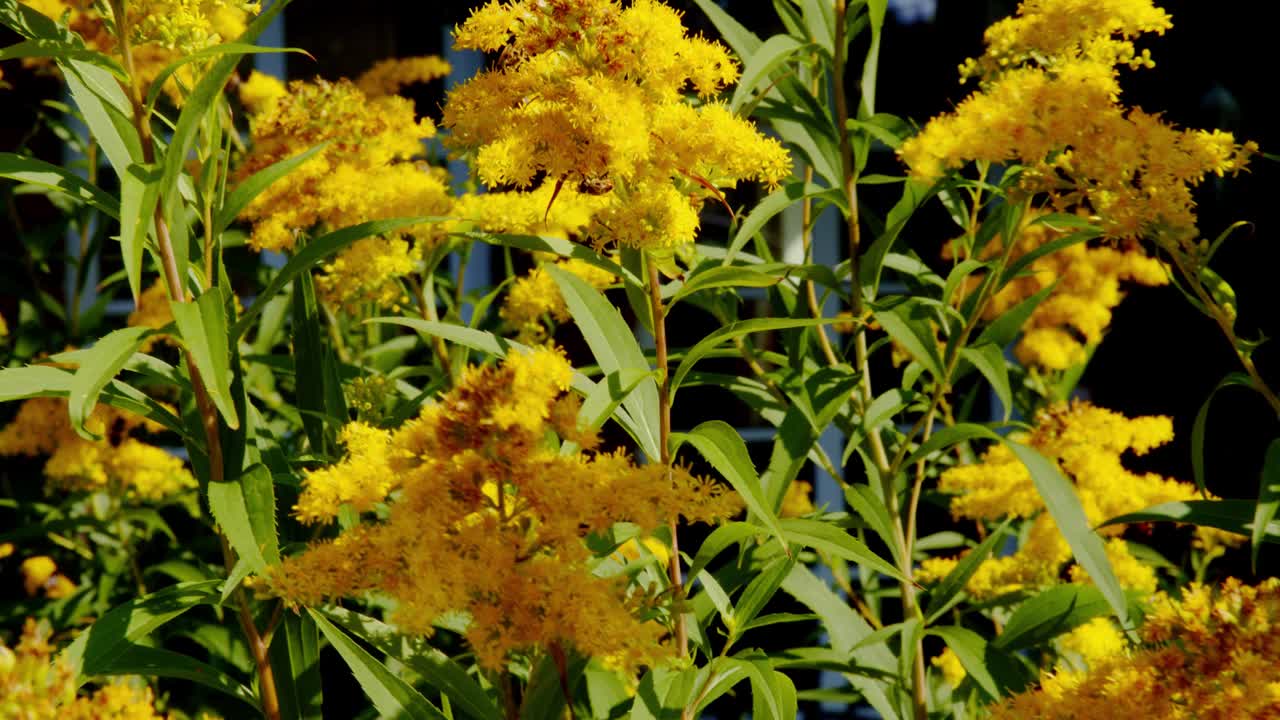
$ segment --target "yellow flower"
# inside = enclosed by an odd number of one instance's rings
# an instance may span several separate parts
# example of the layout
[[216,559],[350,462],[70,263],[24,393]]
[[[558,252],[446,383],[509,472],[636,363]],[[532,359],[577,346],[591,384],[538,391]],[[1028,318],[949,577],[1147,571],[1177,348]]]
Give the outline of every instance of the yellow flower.
[[390,466],[390,433],[361,422],[355,422],[344,426],[339,439],[347,447],[347,455],[340,463],[323,469],[306,473],[303,483],[303,490],[294,509],[299,520],[305,523],[326,522],[335,519],[344,504],[349,504],[358,512],[367,512],[396,486],[396,476]]
[[[239,181],[264,168],[328,141],[328,146],[256,197],[241,216],[255,223],[249,244],[258,249],[285,250],[293,248],[298,235],[315,227],[337,229],[373,220],[440,214],[449,208],[448,190],[442,172],[413,162],[423,151],[422,141],[434,136],[436,130],[430,119],[417,120],[412,101],[393,95],[369,97],[349,81],[318,81],[289,83],[287,93],[265,103],[250,117],[252,148],[236,172]],[[393,233],[395,237],[431,235],[429,226],[414,226]],[[338,258],[348,257],[347,265],[358,263],[361,251],[350,247]],[[332,282],[339,285],[352,281],[357,275],[337,273]]]
[[[126,5],[133,59],[133,80],[144,93],[165,68],[184,56],[220,43],[234,40],[245,31],[250,15],[258,13],[259,3],[240,0],[133,0]],[[113,28],[114,21],[109,12],[104,14],[105,3],[95,3],[88,0],[22,0],[24,4],[57,21],[66,18],[67,27],[83,38],[87,48],[119,58],[120,54]],[[198,78],[193,67],[187,66],[179,69],[165,84],[165,91],[174,102],[180,103],[182,98],[179,80],[189,89]],[[24,59],[25,64],[48,67],[52,62],[49,58]]]
[[1129,648],[1125,637],[1108,617],[1097,617],[1058,638],[1058,643],[1063,651],[1077,654],[1085,663],[1090,665],[1100,660],[1116,657],[1124,653]]
[[[1163,417],[1130,418],[1080,401],[1069,405],[1058,405],[1040,413],[1031,436],[1019,438],[1053,461],[1073,483],[1088,521],[1095,526],[1111,518],[1158,504],[1200,497],[1194,485],[1151,474],[1137,474],[1125,468],[1120,457],[1129,451],[1138,456],[1173,439],[1171,419]],[[942,472],[938,489],[953,496],[950,509],[956,518],[996,521],[1009,516],[1034,520],[1023,544],[1012,555],[990,558],[981,564],[965,588],[977,598],[989,598],[1017,590],[1034,589],[1059,582],[1062,566],[1071,559],[1071,551],[1045,507],[1024,464],[1004,444],[996,444],[985,452],[980,463],[955,467]],[[1122,586],[1148,593],[1156,590],[1155,570],[1133,556],[1118,537],[1124,526],[1108,526],[1098,531],[1111,537],[1105,549]],[[931,580],[943,577],[948,566],[926,562],[923,575]],[[1073,581],[1084,582],[1088,577],[1082,567],[1069,569]],[[1244,537],[1216,535],[1213,540],[1239,544]]]
[[[1272,577],[1254,588],[1229,578],[1217,591],[1193,582],[1178,600],[1162,595],[1156,596],[1141,632],[1144,645],[1128,652],[1118,650],[1114,639],[1070,640],[1097,652],[1086,671],[1059,670],[1041,677],[1041,687],[1010,697],[993,708],[992,717],[997,720],[1140,717],[1222,719],[1280,717],[1280,684],[1275,681],[1275,668],[1280,665],[1280,581]],[[1075,633],[1106,635],[1097,625]]]
[[398,94],[401,89],[412,84],[424,83],[447,76],[450,71],[450,65],[439,56],[420,56],[404,58],[395,58],[379,61],[356,80],[357,87],[369,97],[378,97]]
[[332,467],[309,474],[297,514],[305,521],[335,513],[338,503],[385,497],[395,487],[385,520],[364,522],[287,560],[268,574],[265,587],[294,604],[311,604],[379,589],[399,601],[392,619],[410,633],[431,634],[433,622],[445,612],[461,611],[470,618],[466,637],[482,666],[501,669],[512,653],[565,646],[628,670],[665,658],[664,625],[650,618],[662,600],[645,589],[629,587],[627,577],[597,577],[584,539],[625,520],[648,532],[677,517],[710,522],[737,512],[740,502],[720,485],[656,465],[637,466],[620,453],[582,453],[563,455],[546,441],[549,430],[564,433],[560,405],[573,371],[558,349],[544,348],[510,353],[499,367],[467,368],[454,389],[424,409],[418,418],[392,432],[352,424],[345,432],[349,456]]
[[24,560],[21,566],[21,570],[24,581],[24,589],[28,595],[35,595],[57,571],[57,566],[53,559],[47,556],[34,556]]
[[946,682],[953,688],[958,687],[968,674],[953,651],[948,647],[930,661],[931,665],[940,669]]
[[104,437],[99,441],[85,440],[72,429],[64,400],[56,398],[34,398],[24,402],[12,422],[0,431],[0,456],[48,456],[43,472],[51,486],[73,491],[109,491],[130,500],[158,501],[196,487],[197,482],[182,461],[161,449],[144,443],[131,436],[136,432],[159,433],[163,428],[148,419],[104,405],[97,406],[85,423],[87,430]]
[[247,111],[253,114],[258,114],[266,111],[269,106],[287,94],[287,90],[284,83],[276,77],[255,70],[251,72],[247,80],[238,85],[238,95],[241,102]]
[[683,96],[688,88],[708,98],[736,79],[738,67],[721,44],[687,35],[677,11],[655,0],[637,0],[624,8],[617,0],[584,0],[555,6],[532,0],[487,3],[454,32],[456,46],[490,51],[503,49],[498,65],[448,93],[443,123],[453,131],[447,143],[473,159],[477,176],[487,185],[542,191],[569,186],[604,199],[603,206],[593,213],[588,235],[596,244],[619,243],[639,248],[670,247],[693,241],[702,204],[749,178],[774,185],[791,172],[790,158],[780,144],[714,101],[692,107]]
[[779,517],[799,517],[814,512],[815,508],[812,499],[812,485],[807,481],[794,480],[788,487],[779,512]]
[[[540,320],[548,316],[558,323],[567,322],[572,318],[558,286],[542,264],[512,283],[499,314],[510,328],[517,329],[521,342],[536,342],[546,334]],[[578,277],[597,289],[604,289],[617,280],[613,274],[584,261],[575,259],[560,259],[553,265]]]
[[1121,104],[1117,66],[1144,67],[1152,65],[1149,52],[1135,53],[1131,39],[1145,33],[1162,33],[1171,26],[1168,15],[1149,0],[1029,0],[1020,4],[1016,17],[999,22],[987,31],[987,53],[961,67],[962,76],[982,78],[982,87],[958,105],[955,111],[932,119],[919,135],[904,143],[898,152],[914,176],[931,181],[972,161],[1022,164],[1019,189],[1028,194],[1044,193],[1056,211],[1077,210],[1097,219],[1108,238],[1172,238],[1183,243],[1196,235],[1191,190],[1208,174],[1241,171],[1257,148],[1251,142],[1240,146],[1229,133],[1178,129],[1157,117]]
[[77,696],[78,681],[74,670],[63,657],[55,655],[55,647],[50,643],[51,629],[47,623],[28,619],[16,645],[11,649],[0,642],[0,718],[12,718],[24,720],[165,720],[166,716],[155,711],[153,691],[137,678],[118,677],[88,694]]

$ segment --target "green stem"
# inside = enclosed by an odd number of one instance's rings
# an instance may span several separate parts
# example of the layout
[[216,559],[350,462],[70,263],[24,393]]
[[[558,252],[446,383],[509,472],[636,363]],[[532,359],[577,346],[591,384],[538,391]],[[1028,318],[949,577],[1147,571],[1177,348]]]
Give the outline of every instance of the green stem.
[[[670,381],[665,316],[661,295],[660,280],[657,265],[652,258],[645,258],[648,274],[648,288],[654,325],[657,368],[661,375],[659,399],[660,461],[667,470],[669,481],[671,472],[670,441],[671,428]],[[668,568],[668,573],[675,606],[675,636],[678,654],[682,660],[688,656],[688,633],[683,609],[684,591],[676,522],[674,518],[668,523],[671,539],[671,553]]]

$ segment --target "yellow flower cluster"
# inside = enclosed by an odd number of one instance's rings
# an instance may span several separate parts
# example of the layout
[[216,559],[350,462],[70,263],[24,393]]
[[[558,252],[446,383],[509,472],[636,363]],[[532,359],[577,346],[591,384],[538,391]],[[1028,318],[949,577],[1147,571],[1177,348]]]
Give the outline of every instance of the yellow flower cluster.
[[800,517],[814,512],[815,508],[812,498],[812,484],[806,481],[798,480],[793,480],[788,487],[779,510],[779,516],[784,518],[793,517]]
[[686,86],[708,99],[737,78],[737,66],[721,44],[687,35],[678,12],[655,0],[637,0],[624,8],[618,0],[490,1],[454,32],[457,47],[501,52],[498,65],[449,93],[443,123],[452,129],[451,146],[472,156],[480,180],[490,186],[568,186],[606,198],[606,205],[595,213],[588,233],[597,244],[616,242],[640,248],[673,247],[694,240],[701,204],[724,188],[750,178],[773,185],[790,174],[791,162],[783,147],[715,101],[690,106],[683,96]]
[[93,491],[104,490],[134,500],[158,501],[197,486],[196,481],[181,460],[162,449],[145,443],[131,436],[135,431],[160,432],[163,428],[150,420],[106,405],[98,405],[85,423],[86,428],[103,439],[96,442],[81,438],[71,426],[65,399],[37,397],[25,401],[12,422],[0,431],[0,457],[49,455],[44,467],[45,476],[52,486],[75,491]]
[[[1014,306],[1046,288],[1053,287],[1050,295],[1035,309],[1022,328],[1022,335],[1014,351],[1018,360],[1027,366],[1062,371],[1085,360],[1087,347],[1099,343],[1111,321],[1112,311],[1124,298],[1120,283],[1130,282],[1146,286],[1167,285],[1168,275],[1161,262],[1148,256],[1138,243],[1131,241],[1119,241],[1111,244],[1094,245],[1078,243],[1037,258],[1017,277],[993,295],[983,311],[983,319],[989,321],[1001,316]],[[1032,212],[1009,253],[1011,263],[1067,234],[1034,220],[1044,215]],[[998,237],[982,253],[984,259],[1001,252],[1004,246]],[[966,277],[965,295],[977,288],[984,278],[977,274]]]
[[1230,578],[1217,591],[1197,583],[1187,587],[1178,601],[1163,595],[1157,596],[1140,632],[1145,646],[1129,653],[1118,653],[1091,660],[1087,671],[1074,672],[1061,669],[1042,677],[1040,688],[1013,696],[992,709],[994,720],[1086,720],[1122,717],[1151,717],[1206,720],[1280,717],[1280,684],[1275,669],[1280,666],[1280,580],[1272,578],[1253,588]]
[[155,711],[153,693],[146,685],[119,678],[86,696],[77,696],[75,673],[66,663],[55,657],[55,649],[50,643],[51,629],[47,624],[28,619],[16,645],[11,648],[0,642],[0,718],[12,718],[24,720],[163,720],[166,716]]
[[[1192,499],[1199,496],[1195,486],[1153,474],[1137,474],[1123,467],[1122,455],[1130,451],[1139,456],[1172,439],[1172,423],[1168,417],[1141,417],[1133,419],[1087,403],[1077,402],[1041,412],[1031,435],[1023,440],[1053,461],[1073,483],[1088,519],[1094,526],[1114,517],[1160,503]],[[1063,564],[1071,560],[1071,550],[1049,515],[1025,466],[1004,444],[996,444],[985,453],[980,463],[952,468],[941,474],[939,489],[954,496],[950,507],[955,518],[992,521],[1010,517],[1032,519],[1032,524],[1021,546],[1014,554],[986,559],[965,587],[974,597],[989,598],[1012,592],[1059,583]],[[1123,526],[1111,526],[1098,531],[1110,536],[1105,549],[1122,586],[1150,593],[1157,589],[1154,570],[1134,557],[1121,537]],[[1197,544],[1212,551],[1226,544],[1237,544],[1241,538],[1208,528],[1197,528]],[[920,575],[923,582],[942,578],[958,563],[958,558],[936,558],[923,562]],[[1069,577],[1076,582],[1088,579],[1082,568],[1072,566]]]
[[50,599],[59,599],[68,597],[76,591],[76,584],[65,575],[59,572],[56,562],[50,557],[41,555],[27,558],[22,562],[20,569],[23,579],[24,589],[29,596],[41,594]]
[[[187,54],[233,39],[243,30],[245,18],[260,11],[259,3],[240,0],[131,0],[127,5],[132,43],[140,45],[149,44]],[[238,29],[237,35],[224,35],[219,29]]]
[[[247,83],[243,102],[250,107],[251,149],[238,168],[237,178],[241,180],[266,167],[326,142],[328,146],[256,197],[241,216],[254,222],[250,243],[256,249],[287,250],[294,246],[297,234],[318,226],[335,229],[373,220],[439,214],[450,206],[443,172],[412,161],[424,152],[423,141],[436,135],[434,124],[427,118],[416,120],[412,101],[393,95],[368,96],[350,81],[294,81],[282,92],[255,73]],[[412,234],[425,228],[408,228],[399,234]]]
[[450,213],[456,219],[443,224],[441,228],[449,231],[478,230],[494,233],[545,235],[566,238],[583,236],[593,216],[605,208],[609,202],[607,198],[579,191],[566,185],[556,192],[554,184],[544,183],[534,190],[525,192],[514,191],[473,194],[469,193],[459,197]]
[[1023,164],[1020,187],[1030,193],[1046,193],[1051,204],[1060,211],[1079,209],[1097,218],[1109,238],[1171,236],[1182,239],[1196,235],[1191,189],[1209,173],[1220,175],[1242,169],[1257,148],[1253,143],[1238,145],[1229,133],[1178,129],[1154,115],[1121,104],[1117,66],[1150,66],[1149,53],[1135,54],[1131,38],[1146,32],[1162,32],[1170,26],[1168,16],[1147,0],[1025,0],[1015,17],[998,23],[987,33],[988,53],[963,65],[962,74],[982,77],[982,88],[961,103],[954,112],[932,119],[918,136],[905,142],[898,153],[916,177],[932,180],[971,161]]
[[[183,56],[220,43],[235,40],[245,31],[250,17],[259,11],[260,3],[241,0],[133,0],[127,4],[127,20],[134,64],[133,80],[144,93],[163,69]],[[119,58],[120,51],[112,27],[114,23],[107,4],[85,0],[21,0],[24,4],[56,21],[67,18],[66,26],[82,38],[89,49]],[[175,103],[181,100],[181,94],[175,79],[170,79],[164,88]],[[190,67],[178,70],[175,77],[190,86],[196,77]],[[47,66],[52,62],[44,57],[25,61],[32,65]]]
[[621,453],[561,453],[546,440],[550,431],[590,449],[596,443],[575,425],[580,402],[566,392],[573,372],[559,350],[547,348],[509,354],[500,367],[468,368],[455,388],[412,421],[394,432],[357,424],[343,432],[349,456],[335,466],[308,474],[295,512],[308,524],[331,520],[345,504],[363,512],[391,495],[385,522],[366,521],[285,561],[265,578],[271,590],[293,603],[309,604],[375,590],[384,591],[398,602],[393,619],[410,633],[431,634],[433,621],[448,611],[462,611],[471,619],[466,636],[483,667],[501,668],[512,651],[568,647],[626,668],[654,662],[665,654],[659,622],[637,619],[637,613],[657,601],[627,587],[625,578],[593,575],[593,557],[582,539],[625,520],[649,531],[678,516],[710,522],[736,513],[740,506],[737,497],[714,483],[656,465],[636,466]]
[[[549,315],[557,324],[571,320],[568,308],[555,281],[542,264],[538,265],[511,285],[499,314],[509,327],[518,331],[518,338],[522,343],[531,344],[545,339],[547,329],[541,321]],[[554,266],[579,277],[596,289],[603,289],[616,282],[616,277],[607,271],[581,260],[573,259],[562,259],[555,262]]]
[[1016,15],[996,22],[985,33],[986,52],[980,58],[968,60],[961,68],[962,77],[988,77],[1012,67],[1027,64],[1053,65],[1084,59],[1099,61],[1111,66],[1126,65],[1135,69],[1154,65],[1147,50],[1137,55],[1131,39],[1147,33],[1162,34],[1172,26],[1170,15],[1147,0],[1023,0]]
[[439,56],[419,56],[413,57],[388,59],[380,61],[359,77],[357,87],[368,96],[373,97],[396,95],[405,87],[415,84],[426,83],[447,76],[451,70],[450,65]]

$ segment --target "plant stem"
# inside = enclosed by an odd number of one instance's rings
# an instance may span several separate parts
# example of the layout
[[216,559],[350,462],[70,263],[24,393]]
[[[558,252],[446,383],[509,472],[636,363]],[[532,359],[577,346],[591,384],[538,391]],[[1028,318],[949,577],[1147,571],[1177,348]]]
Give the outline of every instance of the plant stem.
[[[662,376],[659,388],[659,407],[660,461],[667,470],[670,482],[671,462],[669,443],[671,428],[670,397],[670,381],[665,316],[661,296],[659,275],[657,265],[652,258],[646,258],[648,273],[648,285],[654,328],[657,367]],[[668,573],[675,605],[675,635],[679,658],[684,659],[688,654],[688,634],[683,610],[684,592],[676,522],[674,518],[669,521],[671,540],[671,554],[668,567]]]
[[[850,116],[845,84],[847,40],[845,34],[847,10],[846,0],[835,0],[835,43],[833,81],[836,110],[836,130],[839,135],[844,187],[848,208],[847,220],[850,252],[851,309],[855,322],[863,318],[864,302],[858,264],[861,241],[856,173],[848,126]],[[869,429],[867,436],[874,463],[881,472],[881,492],[893,524],[894,541],[900,546],[900,571],[904,578],[900,585],[904,619],[919,616],[915,585],[912,579],[913,569],[896,488],[895,473],[891,471],[880,432]],[[914,720],[927,720],[928,712],[922,642],[917,640],[910,683]],[[860,391],[862,408],[869,406],[874,396],[869,368],[865,323],[859,322],[854,333],[855,368],[861,373]]]
[[[267,720],[280,720],[280,706],[267,648],[254,622],[247,597],[242,589],[237,591],[240,623],[255,661],[259,679],[259,694],[263,712]],[[145,163],[150,164],[155,161],[155,150],[148,116],[144,115],[144,105],[140,89],[133,80],[136,76],[129,39],[128,21],[122,0],[111,0],[111,6],[116,24],[121,53],[130,85],[124,88],[133,105],[133,122],[139,134]],[[212,402],[205,384],[190,353],[186,353],[186,361],[196,402],[205,432],[210,482],[224,482],[225,478],[218,413]],[[164,212],[164,200],[162,194],[158,199],[155,211],[156,241],[171,302],[186,302],[185,284],[178,266]],[[228,575],[235,566],[235,555],[224,534],[219,529],[218,534]]]
[[1235,333],[1233,319],[1223,307],[1205,289],[1198,274],[1190,271],[1187,261],[1177,250],[1170,250],[1169,254],[1183,277],[1191,287],[1231,345],[1239,361],[1251,379],[1253,388],[1261,394],[1280,419],[1280,397],[1270,387],[1261,376],[1250,355],[1240,349],[1239,340]]

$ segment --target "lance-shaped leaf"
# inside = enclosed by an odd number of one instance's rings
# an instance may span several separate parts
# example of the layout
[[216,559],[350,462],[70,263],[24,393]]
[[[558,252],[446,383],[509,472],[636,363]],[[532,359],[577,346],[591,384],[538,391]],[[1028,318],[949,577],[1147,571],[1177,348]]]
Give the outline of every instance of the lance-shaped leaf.
[[73,429],[82,437],[91,440],[102,439],[85,428],[85,423],[97,405],[100,393],[141,346],[147,336],[154,334],[154,330],[144,327],[127,327],[112,332],[101,338],[92,347],[81,350],[80,367],[74,373],[68,391],[68,408]]
[[171,302],[172,315],[183,345],[187,350],[197,369],[209,394],[230,428],[239,427],[239,419],[232,399],[230,357],[223,295],[218,287],[204,293],[194,302]]
[[718,420],[703,422],[688,433],[672,437],[675,443],[686,442],[693,446],[730,484],[743,499],[748,511],[776,536],[790,555],[787,537],[775,513],[765,497],[762,485],[741,436],[728,424]]

